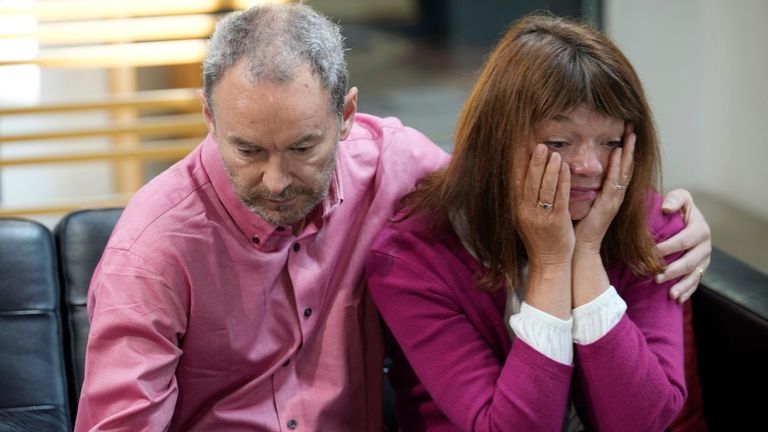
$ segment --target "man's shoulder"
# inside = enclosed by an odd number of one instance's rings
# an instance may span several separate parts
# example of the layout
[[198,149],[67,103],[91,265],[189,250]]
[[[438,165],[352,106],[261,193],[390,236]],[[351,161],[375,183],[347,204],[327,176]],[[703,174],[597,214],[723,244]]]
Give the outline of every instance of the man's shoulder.
[[396,133],[405,129],[407,127],[396,117],[379,117],[374,115],[363,113],[356,113],[352,129],[347,140],[358,140],[362,139],[377,140],[381,139],[385,134],[392,133]]
[[458,243],[448,220],[436,211],[413,211],[410,207],[400,210],[377,235],[370,250],[394,256],[411,255],[418,256],[422,259],[441,254],[448,250],[453,250]]
[[353,146],[362,141],[369,141],[377,144],[381,152],[400,150],[422,151],[444,156],[446,153],[429,138],[419,131],[411,127],[404,125],[402,121],[396,117],[388,117],[384,118],[364,113],[358,113],[349,136],[345,141],[348,146]]
[[394,117],[381,118],[371,115],[359,113],[356,117],[352,130],[348,138],[340,144],[339,159],[346,159],[354,163],[359,163],[374,168],[377,176],[392,174],[397,177],[404,176],[412,182],[414,176],[418,178],[443,166],[449,159],[448,154],[420,132],[403,124],[400,120]]
[[161,173],[136,192],[126,207],[113,233],[109,246],[124,249],[130,249],[138,242],[158,243],[159,239],[188,226],[190,220],[205,212],[207,197],[212,191],[209,180],[199,162],[199,156],[194,152]]

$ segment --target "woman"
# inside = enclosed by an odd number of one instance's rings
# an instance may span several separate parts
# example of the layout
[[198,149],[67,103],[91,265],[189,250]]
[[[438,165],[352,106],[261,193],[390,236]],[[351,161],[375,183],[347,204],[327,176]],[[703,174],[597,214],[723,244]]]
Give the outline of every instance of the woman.
[[662,430],[670,424],[685,400],[681,306],[666,296],[674,280],[656,284],[652,277],[665,266],[653,247],[683,229],[681,217],[663,215],[658,192],[659,154],[652,116],[638,78],[625,56],[602,34],[584,25],[551,16],[529,16],[512,27],[492,53],[459,119],[454,157],[447,168],[423,179],[416,191],[406,197],[400,217],[381,232],[367,259],[368,286],[396,341],[391,376],[398,398],[398,416],[404,430],[596,430],[645,431]]

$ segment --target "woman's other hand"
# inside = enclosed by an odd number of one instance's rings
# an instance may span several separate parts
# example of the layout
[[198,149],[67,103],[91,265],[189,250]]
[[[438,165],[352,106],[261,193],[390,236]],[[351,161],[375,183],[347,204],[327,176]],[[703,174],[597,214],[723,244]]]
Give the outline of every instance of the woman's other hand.
[[633,158],[636,136],[632,131],[631,126],[627,124],[623,139],[623,147],[614,149],[610,157],[607,175],[603,181],[602,188],[586,217],[575,224],[575,233],[576,239],[575,254],[583,254],[600,255],[602,241],[610,224],[617,213],[623,201],[626,190],[631,180],[633,165]]
[[602,241],[611,222],[617,213],[622,203],[632,175],[634,149],[636,137],[632,131],[631,126],[627,125],[622,139],[623,147],[615,148],[610,155],[607,174],[603,180],[602,188],[587,215],[575,225],[576,243],[573,260],[573,279],[572,302],[573,308],[577,308],[590,302],[602,294],[608,287],[610,283],[600,254]]
[[712,246],[710,229],[703,216],[696,206],[690,193],[683,189],[674,189],[667,194],[662,205],[662,209],[666,214],[680,212],[686,223],[686,227],[676,235],[657,245],[657,250],[662,257],[678,251],[687,251],[684,255],[665,268],[664,272],[656,276],[657,283],[683,276],[677,283],[670,288],[670,297],[681,303],[686,301],[694,293],[703,274],[710,264]]

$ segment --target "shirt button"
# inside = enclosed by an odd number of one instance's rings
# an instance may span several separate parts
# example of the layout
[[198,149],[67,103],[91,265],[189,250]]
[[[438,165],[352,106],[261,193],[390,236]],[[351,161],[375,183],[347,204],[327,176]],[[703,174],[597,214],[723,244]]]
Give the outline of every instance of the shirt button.
[[300,245],[299,243],[295,243],[293,246],[293,250],[296,252],[298,252],[300,249]]
[[312,309],[310,308],[306,308],[304,311],[304,316],[308,318],[312,315]]
[[252,238],[252,241],[253,243],[258,245],[260,242],[260,238],[258,236],[254,235]]
[[298,425],[298,422],[294,419],[289,419],[287,423],[287,427],[292,430],[296,429]]

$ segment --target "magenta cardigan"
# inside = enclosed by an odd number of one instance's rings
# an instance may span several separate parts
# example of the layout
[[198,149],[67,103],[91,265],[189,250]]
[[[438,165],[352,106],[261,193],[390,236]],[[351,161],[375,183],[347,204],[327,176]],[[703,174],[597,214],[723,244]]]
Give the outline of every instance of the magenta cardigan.
[[[651,278],[634,275],[625,265],[614,265],[607,269],[610,281],[627,304],[627,312],[616,326],[595,343],[574,346],[574,365],[568,366],[551,360],[518,339],[511,343],[504,323],[505,289],[490,292],[478,290],[474,278],[482,267],[465,249],[452,230],[435,231],[431,215],[422,214],[388,225],[378,236],[366,261],[367,283],[379,310],[397,342],[391,352],[393,365],[390,376],[396,393],[398,422],[403,431],[560,431],[564,421],[570,394],[584,422],[601,431],[661,431],[671,423],[682,406],[686,396],[683,366],[682,307],[667,296],[672,281],[658,285]],[[652,193],[646,210],[651,230],[657,242],[669,238],[684,226],[680,216],[664,216],[660,210],[661,197]]]

